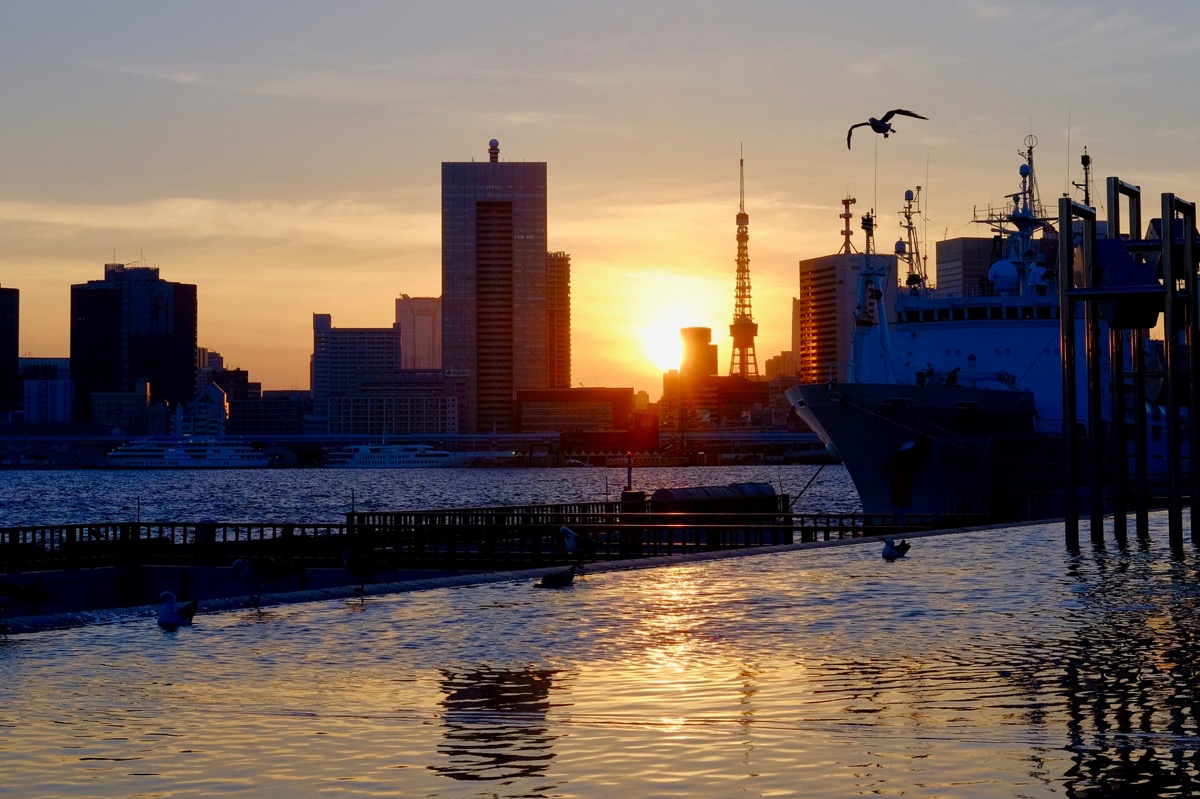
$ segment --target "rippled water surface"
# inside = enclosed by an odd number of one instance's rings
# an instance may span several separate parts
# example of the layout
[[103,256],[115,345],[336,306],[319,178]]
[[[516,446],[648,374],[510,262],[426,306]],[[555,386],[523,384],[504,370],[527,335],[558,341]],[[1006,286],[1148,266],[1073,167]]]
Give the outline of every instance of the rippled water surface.
[[1197,664],[1200,660],[1196,556],[1170,557],[1164,529],[1154,529],[1150,545],[1073,554],[1064,549],[1061,524],[919,538],[907,558],[889,565],[872,542],[623,572],[591,572],[564,591],[540,591],[523,581],[208,615],[176,633],[165,633],[146,619],[0,640],[0,782],[6,795],[54,797],[365,796],[478,797],[1007,797],[1189,796],[1197,794]]
[[[628,477],[625,469],[597,468],[359,469],[168,470],[164,471],[113,470],[37,471],[0,470],[0,526],[88,523],[112,521],[195,521],[320,523],[342,521],[347,510],[396,510],[517,505],[618,499]],[[796,499],[796,511],[853,512],[862,508],[847,472],[840,466],[789,465],[637,469],[633,472],[634,488],[647,491],[676,486],[724,485],[741,482],[764,482]]]

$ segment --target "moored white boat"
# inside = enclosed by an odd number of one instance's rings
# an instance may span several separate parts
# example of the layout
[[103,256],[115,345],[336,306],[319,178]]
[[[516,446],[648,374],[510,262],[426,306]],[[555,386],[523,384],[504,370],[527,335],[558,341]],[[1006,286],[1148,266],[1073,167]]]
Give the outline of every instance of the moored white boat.
[[423,444],[364,444],[341,448],[330,452],[325,465],[334,468],[450,468],[515,462],[516,454],[510,451],[452,452]]
[[153,436],[130,442],[108,453],[104,464],[111,468],[149,469],[160,468],[172,469],[261,468],[270,465],[270,456],[256,450],[247,443],[234,439],[181,436]]

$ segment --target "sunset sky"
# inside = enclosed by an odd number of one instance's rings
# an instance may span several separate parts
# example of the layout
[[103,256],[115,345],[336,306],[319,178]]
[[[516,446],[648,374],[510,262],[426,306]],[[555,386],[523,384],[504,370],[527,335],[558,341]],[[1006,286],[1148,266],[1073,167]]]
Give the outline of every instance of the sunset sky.
[[[1152,210],[1163,191],[1200,201],[1200,4],[1190,0],[1139,3],[954,0],[923,2],[502,2],[115,2],[5,3],[0,18],[0,283],[21,290],[21,356],[64,357],[69,353],[69,286],[101,278],[109,260],[158,266],[164,279],[199,286],[199,341],[269,389],[308,388],[312,313],[330,313],[336,327],[388,327],[398,294],[440,295],[440,163],[486,158],[488,139],[499,139],[502,159],[548,162],[550,248],[572,254],[573,383],[590,386],[631,386],[657,397],[681,326],[713,327],[722,372],[728,371],[734,295],[739,148],[744,151],[757,362],[790,347],[790,299],[797,294],[797,261],[838,250],[842,197],[856,196],[855,213],[877,208],[880,249],[891,251],[905,189],[922,186],[928,252],[939,238],[986,234],[971,214],[1017,190],[1022,140],[1034,133],[1041,198],[1049,204],[1082,177],[1078,159],[1087,146],[1099,185],[1111,174],[1142,186]],[[894,120],[899,133],[886,140],[859,127],[848,151],[847,127],[898,106],[930,118]]]

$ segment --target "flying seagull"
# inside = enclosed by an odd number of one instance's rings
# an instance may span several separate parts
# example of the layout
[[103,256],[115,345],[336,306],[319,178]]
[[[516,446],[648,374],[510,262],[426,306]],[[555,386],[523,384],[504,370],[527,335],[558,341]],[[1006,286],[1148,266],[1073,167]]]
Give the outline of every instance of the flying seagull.
[[889,562],[893,562],[898,558],[904,557],[909,550],[911,546],[905,539],[897,543],[890,536],[884,539],[884,544],[882,552],[882,557]]
[[197,609],[197,600],[192,600],[182,604],[177,604],[175,594],[169,591],[163,591],[159,597],[162,603],[159,610],[157,624],[167,631],[173,631],[182,626],[190,625]]
[[894,109],[889,111],[879,119],[872,117],[866,122],[861,122],[851,126],[847,134],[847,148],[851,149],[851,138],[854,128],[869,125],[874,132],[883,134],[886,139],[890,133],[895,131],[890,122],[893,116],[898,114],[924,120],[929,118],[904,109]]

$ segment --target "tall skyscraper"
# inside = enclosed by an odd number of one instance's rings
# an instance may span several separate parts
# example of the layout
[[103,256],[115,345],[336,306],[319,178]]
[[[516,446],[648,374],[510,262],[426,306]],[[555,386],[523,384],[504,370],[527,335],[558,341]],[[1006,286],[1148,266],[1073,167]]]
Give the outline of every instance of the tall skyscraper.
[[547,257],[548,278],[547,283],[548,347],[548,387],[552,389],[569,389],[571,385],[570,269],[570,255],[564,252],[550,252]]
[[16,409],[20,401],[19,378],[19,290],[14,288],[0,288],[0,411],[10,411]]
[[71,286],[71,313],[70,346],[71,375],[76,387],[77,420],[90,422],[93,393],[133,392],[148,382],[151,402],[174,407],[194,397],[197,335],[197,286],[160,280],[158,267],[136,267],[114,263],[105,265],[104,279]]
[[442,300],[437,297],[412,297],[402,293],[395,303],[395,320],[401,330],[401,363],[403,369],[440,369],[442,365]]
[[550,388],[551,348],[547,238],[547,183],[545,162],[500,162],[498,141],[491,140],[487,162],[446,162],[442,163],[443,319],[443,366],[447,377],[462,384],[459,407],[463,432],[515,431],[515,391]]

